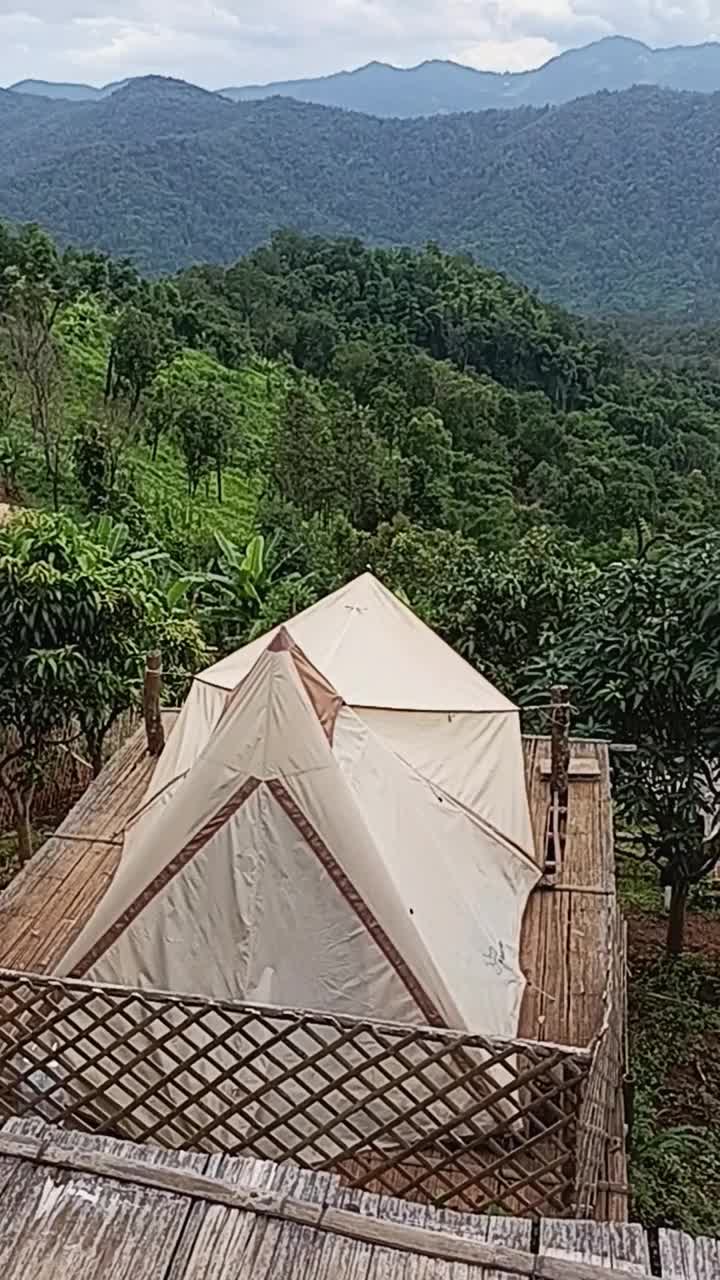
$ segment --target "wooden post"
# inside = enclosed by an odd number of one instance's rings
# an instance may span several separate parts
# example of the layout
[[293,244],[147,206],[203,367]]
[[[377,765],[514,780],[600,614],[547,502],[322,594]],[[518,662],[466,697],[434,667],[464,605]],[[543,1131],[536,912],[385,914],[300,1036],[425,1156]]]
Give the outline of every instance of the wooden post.
[[550,822],[544,871],[548,876],[556,873],[562,857],[567,813],[568,785],[570,758],[569,731],[570,725],[570,691],[567,685],[558,685],[551,688],[551,799]]
[[570,695],[569,686],[560,685],[551,688],[551,789],[561,794],[567,793],[570,758],[569,736],[570,720],[570,710],[569,705]]
[[160,652],[154,651],[147,655],[144,681],[143,700],[144,714],[148,753],[154,757],[159,757],[164,747],[164,732],[160,704],[160,699],[162,679],[162,661]]

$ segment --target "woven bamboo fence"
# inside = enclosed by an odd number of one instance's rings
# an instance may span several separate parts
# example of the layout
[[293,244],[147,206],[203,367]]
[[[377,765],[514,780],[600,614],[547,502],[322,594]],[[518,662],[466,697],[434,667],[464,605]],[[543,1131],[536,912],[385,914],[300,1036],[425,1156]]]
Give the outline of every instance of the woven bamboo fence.
[[493,1040],[435,1028],[398,1026],[294,1010],[217,1001],[0,971],[0,1118],[31,1114],[70,1127],[164,1146],[257,1157],[339,1173],[349,1185],[464,1211],[573,1216],[577,1206],[579,1172],[587,1180],[591,1162],[578,1166],[578,1121],[597,1054],[534,1042]]
[[[66,815],[94,779],[91,764],[84,758],[82,742],[78,741],[66,746],[59,746],[52,751],[46,764],[41,784],[36,788],[32,809],[33,820],[37,823],[45,821],[52,824]],[[106,759],[110,757],[135,730],[140,722],[140,711],[134,708],[120,716],[108,735],[105,747]],[[0,834],[11,831],[14,825],[12,809],[8,797],[0,790]]]
[[612,915],[608,941],[608,985],[605,993],[603,1026],[592,1048],[592,1062],[579,1116],[578,1133],[576,1216],[592,1218],[598,1215],[603,1218],[624,1219],[628,1192],[626,1184],[625,1145],[620,1139],[624,1125],[623,1083],[626,1053],[625,1038],[626,1016],[626,926],[617,906]]

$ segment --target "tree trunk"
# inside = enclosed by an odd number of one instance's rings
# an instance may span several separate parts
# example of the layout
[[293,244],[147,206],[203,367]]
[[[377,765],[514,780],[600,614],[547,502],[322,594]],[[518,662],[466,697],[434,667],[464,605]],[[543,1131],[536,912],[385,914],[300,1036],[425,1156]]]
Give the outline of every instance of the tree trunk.
[[33,836],[30,816],[33,792],[34,788],[28,792],[23,793],[19,791],[15,791],[12,798],[17,839],[18,855],[21,866],[25,865],[31,858],[33,854]]
[[160,430],[156,429],[153,434],[151,458],[154,463],[157,459],[160,436]]
[[99,735],[92,735],[87,738],[90,754],[90,760],[94,779],[99,776],[103,767],[103,736]]
[[676,958],[682,954],[684,947],[687,900],[689,892],[689,884],[684,881],[678,881],[673,884],[670,905],[666,945],[667,955],[672,958]]
[[111,346],[107,362],[105,383],[104,396],[106,402],[111,399],[114,377],[114,347]]
[[223,500],[222,477],[222,465],[219,459],[216,462],[216,474],[217,496],[217,500],[221,505]]

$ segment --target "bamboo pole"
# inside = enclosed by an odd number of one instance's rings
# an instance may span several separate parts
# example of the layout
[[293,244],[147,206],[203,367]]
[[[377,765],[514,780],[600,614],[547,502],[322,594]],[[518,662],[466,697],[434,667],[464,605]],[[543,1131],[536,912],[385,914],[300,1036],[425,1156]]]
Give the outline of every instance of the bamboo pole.
[[565,814],[567,806],[570,753],[569,733],[570,717],[569,688],[563,684],[551,688],[551,767],[550,786],[551,790],[550,833],[552,839],[548,843],[544,870],[546,875],[555,876],[560,863],[562,850],[561,811]]
[[143,704],[148,753],[155,758],[161,754],[165,744],[160,702],[162,679],[162,661],[160,652],[154,651],[147,656],[143,693]]
[[551,688],[551,757],[552,761],[551,778],[551,786],[553,791],[561,795],[567,792],[570,760],[569,732],[570,720],[569,687],[564,684]]
[[[279,1194],[240,1186],[219,1177],[212,1177],[183,1169],[158,1166],[120,1156],[55,1146],[48,1141],[47,1133],[38,1138],[9,1132],[0,1134],[0,1157],[13,1157],[38,1164],[150,1188],[306,1227],[400,1252],[451,1262],[458,1262],[537,1280],[609,1280],[619,1272],[603,1266],[561,1259],[479,1241],[436,1230],[368,1217],[357,1211],[303,1201]],[[634,1280],[653,1280],[650,1275],[637,1270]]]

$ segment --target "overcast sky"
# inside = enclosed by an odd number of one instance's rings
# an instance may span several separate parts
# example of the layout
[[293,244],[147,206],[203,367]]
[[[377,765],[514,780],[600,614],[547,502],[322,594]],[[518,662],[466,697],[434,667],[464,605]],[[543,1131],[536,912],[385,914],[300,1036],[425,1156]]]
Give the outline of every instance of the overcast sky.
[[538,65],[561,50],[614,33],[632,35],[656,46],[720,39],[720,0],[0,0],[0,85],[28,77],[103,83],[114,79],[153,72],[179,76],[210,87],[317,75],[379,59],[406,66],[428,58],[449,58],[482,68],[518,70]]

